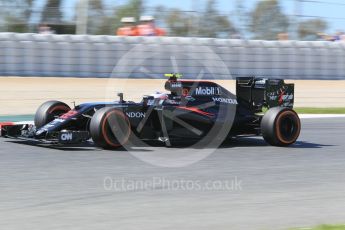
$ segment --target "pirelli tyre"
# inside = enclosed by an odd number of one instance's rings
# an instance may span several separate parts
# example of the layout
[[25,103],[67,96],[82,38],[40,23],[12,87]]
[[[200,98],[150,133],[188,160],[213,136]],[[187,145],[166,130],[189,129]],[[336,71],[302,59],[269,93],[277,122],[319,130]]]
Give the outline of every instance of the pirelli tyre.
[[105,107],[95,112],[91,120],[90,125],[90,135],[96,146],[106,149],[114,149],[119,148],[126,144],[128,141],[131,133],[131,129],[130,122],[128,118],[124,113],[124,112],[118,109],[114,108],[109,108]]
[[299,136],[301,128],[301,123],[299,118],[297,114],[294,110],[288,108],[280,107],[273,107],[266,112],[263,117],[261,123],[261,129],[262,135],[265,141],[271,145],[276,146],[287,146],[292,144],[296,142],[296,141]]
[[37,110],[35,114],[34,121],[36,128],[39,128],[54,120],[55,118],[60,116],[65,113],[66,113],[72,109],[66,104],[62,102],[58,101],[48,101],[44,103],[37,109]]

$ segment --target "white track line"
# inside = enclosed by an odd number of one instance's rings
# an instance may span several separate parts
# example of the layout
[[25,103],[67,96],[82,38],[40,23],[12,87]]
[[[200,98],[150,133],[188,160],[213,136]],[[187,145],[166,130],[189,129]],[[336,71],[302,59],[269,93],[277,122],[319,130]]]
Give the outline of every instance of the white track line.
[[309,119],[326,118],[345,118],[345,114],[299,114],[299,117],[302,119]]
[[21,121],[19,122],[12,122],[15,124],[32,124],[33,126],[34,122],[35,121]]

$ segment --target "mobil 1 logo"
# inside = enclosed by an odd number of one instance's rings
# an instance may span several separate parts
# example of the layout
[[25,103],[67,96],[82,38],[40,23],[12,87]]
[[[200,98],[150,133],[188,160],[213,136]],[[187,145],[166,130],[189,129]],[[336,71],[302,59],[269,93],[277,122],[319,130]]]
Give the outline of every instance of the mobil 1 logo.
[[195,95],[202,96],[221,95],[221,91],[219,87],[210,87],[204,86],[200,86],[195,89]]

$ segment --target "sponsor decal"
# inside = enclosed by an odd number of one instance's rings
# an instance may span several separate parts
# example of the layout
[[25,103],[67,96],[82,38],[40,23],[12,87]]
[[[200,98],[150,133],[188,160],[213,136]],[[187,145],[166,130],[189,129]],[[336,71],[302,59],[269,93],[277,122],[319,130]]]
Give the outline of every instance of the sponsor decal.
[[269,100],[274,101],[278,100],[278,101],[281,105],[284,101],[288,101],[293,99],[294,97],[294,95],[292,94],[285,94],[284,90],[283,92],[277,93],[273,92],[269,93],[267,93],[267,98],[268,96]]
[[285,91],[282,89],[280,89],[280,92],[278,102],[279,104],[283,104],[284,101],[283,96],[284,98]]
[[195,93],[197,95],[219,95],[220,93],[220,88],[218,87],[204,87],[198,86],[200,87],[196,88]]
[[182,86],[181,82],[171,82],[171,88],[181,88]]
[[63,141],[71,141],[73,138],[73,134],[71,133],[63,133],[62,135],[61,133],[61,138],[59,138]]
[[293,98],[293,94],[289,94],[291,95],[283,95],[281,96],[281,100],[282,102],[288,100],[292,100]]
[[144,118],[145,117],[145,113],[143,112],[126,112],[126,115],[130,118]]
[[177,105],[181,104],[181,102],[173,100],[168,99],[164,101],[166,102],[164,103]]
[[236,99],[227,98],[213,97],[212,98],[214,102],[217,102],[231,104],[235,104],[237,105],[238,103]]

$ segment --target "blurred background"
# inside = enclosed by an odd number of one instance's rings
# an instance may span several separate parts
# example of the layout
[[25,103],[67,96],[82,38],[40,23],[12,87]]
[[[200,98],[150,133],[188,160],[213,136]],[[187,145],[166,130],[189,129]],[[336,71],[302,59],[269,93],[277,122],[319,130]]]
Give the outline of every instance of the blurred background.
[[[135,101],[144,94],[162,88],[164,84],[164,73],[179,72],[186,79],[202,79],[225,80],[219,83],[234,92],[234,77],[251,76],[286,79],[296,83],[296,97],[295,106],[300,107],[334,107],[345,108],[345,17],[343,13],[345,9],[345,2],[341,0],[178,0],[170,1],[148,0],[0,0],[0,83],[2,89],[0,114],[30,114],[45,100],[56,99],[67,101],[87,102],[93,100],[105,100],[104,90],[108,85],[112,87],[111,100],[116,90],[124,92]],[[17,107],[25,99],[27,107]],[[110,85],[107,78],[113,78]]]
[[[345,2],[340,0],[210,0],[181,0],[169,1],[147,0],[8,0],[0,0],[0,32],[39,33],[73,34],[108,35],[158,35],[192,37],[232,38],[270,40],[299,40],[314,41],[318,40],[337,41],[345,40],[344,31],[345,17],[343,13],[345,9]],[[147,25],[147,22],[153,23],[156,28],[155,33],[140,33],[139,25]],[[120,29],[135,26],[136,30],[133,34]]]

